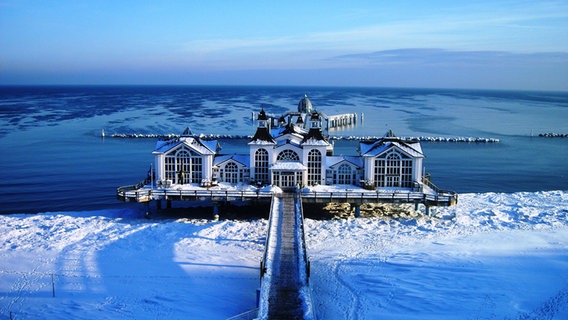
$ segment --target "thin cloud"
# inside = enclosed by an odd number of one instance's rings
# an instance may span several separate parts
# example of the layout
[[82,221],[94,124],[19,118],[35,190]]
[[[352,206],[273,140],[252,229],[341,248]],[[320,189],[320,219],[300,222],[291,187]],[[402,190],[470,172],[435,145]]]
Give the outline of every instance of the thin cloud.
[[458,65],[469,65],[467,66],[504,64],[505,65],[534,63],[541,64],[564,64],[568,67],[568,53],[564,52],[547,52],[525,53],[517,53],[502,51],[455,51],[436,48],[411,48],[407,49],[401,49],[377,51],[368,53],[361,53],[336,56],[329,59],[330,62],[340,63],[346,63],[351,65],[358,64],[363,66],[374,65],[390,65],[405,64],[422,65],[426,66],[431,65],[443,65],[447,66]]
[[395,20],[386,20],[360,27],[314,32],[299,33],[282,36],[223,38],[198,39],[181,44],[185,53],[206,54],[236,51],[241,52],[268,52],[279,51],[324,50],[347,53],[391,48],[412,47],[440,47],[458,50],[471,50],[479,48],[483,50],[530,51],[536,46],[546,51],[568,51],[568,41],[550,41],[551,37],[561,37],[568,34],[563,27],[568,25],[568,4],[559,2],[539,2],[519,5],[513,2],[509,5],[481,6],[474,4],[469,4],[448,8],[442,8],[439,12],[417,17],[405,17]]

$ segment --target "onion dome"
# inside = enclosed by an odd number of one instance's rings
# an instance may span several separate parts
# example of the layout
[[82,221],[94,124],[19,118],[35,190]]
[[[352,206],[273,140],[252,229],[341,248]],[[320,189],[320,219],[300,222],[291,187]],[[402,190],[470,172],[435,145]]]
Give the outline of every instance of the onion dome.
[[313,107],[311,102],[307,96],[308,95],[304,95],[304,96],[300,101],[298,104],[298,112],[303,113],[311,113]]

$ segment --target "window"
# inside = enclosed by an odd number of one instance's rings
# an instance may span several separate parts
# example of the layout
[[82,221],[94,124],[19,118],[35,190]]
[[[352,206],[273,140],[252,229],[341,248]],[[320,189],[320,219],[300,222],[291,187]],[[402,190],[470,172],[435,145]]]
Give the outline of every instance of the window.
[[278,154],[277,159],[277,161],[298,161],[300,160],[298,154],[295,152],[291,150],[287,149]]
[[200,183],[203,175],[202,170],[202,159],[200,155],[187,148],[183,147],[174,152],[166,155],[165,160],[165,175],[166,179],[178,184],[195,183]]
[[258,149],[255,153],[255,177],[256,181],[265,184],[269,184],[269,169],[268,165],[269,161],[268,152],[264,149]]
[[322,170],[321,171],[322,163],[322,156],[320,150],[312,149],[308,154],[308,160],[307,165],[308,169],[308,185],[313,185],[320,184],[321,180]]
[[353,184],[354,178],[353,179],[354,174],[353,170],[351,166],[345,163],[341,165],[340,165],[337,171],[337,177],[335,182],[334,180],[334,183],[339,184]]
[[384,159],[377,158],[375,161],[374,179],[376,188],[377,187],[382,187],[384,186],[385,176],[385,167],[386,167]]
[[374,179],[375,181],[376,187],[399,187],[408,188],[412,187],[412,166],[413,162],[411,158],[394,150],[380,157],[376,158],[375,163]]
[[230,183],[238,183],[239,181],[239,170],[237,165],[233,162],[229,162],[225,167],[224,172],[224,177],[222,177],[223,181]]

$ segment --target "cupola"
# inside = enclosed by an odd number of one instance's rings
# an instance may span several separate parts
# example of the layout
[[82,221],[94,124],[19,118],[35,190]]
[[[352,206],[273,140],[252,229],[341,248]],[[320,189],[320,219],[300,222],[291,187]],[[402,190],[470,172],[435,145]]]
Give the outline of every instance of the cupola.
[[310,119],[310,128],[322,129],[321,128],[321,120],[318,112],[317,111],[313,111],[311,114]]
[[312,112],[313,107],[311,102],[307,96],[308,95],[304,95],[304,97],[299,101],[298,106],[298,112],[308,114]]
[[266,128],[268,127],[267,122],[268,122],[268,118],[263,108],[262,108],[258,115],[258,119],[257,117],[258,123],[258,127],[261,128]]

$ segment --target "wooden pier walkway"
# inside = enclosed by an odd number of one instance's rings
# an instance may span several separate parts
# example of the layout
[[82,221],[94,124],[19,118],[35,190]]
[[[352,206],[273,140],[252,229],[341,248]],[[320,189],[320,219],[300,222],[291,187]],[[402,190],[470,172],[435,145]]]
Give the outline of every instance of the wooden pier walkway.
[[271,210],[270,225],[262,271],[263,275],[261,287],[259,319],[313,319],[313,311],[311,307],[308,285],[308,260],[305,248],[303,221],[301,209],[301,199],[294,193],[284,193],[275,197]]

